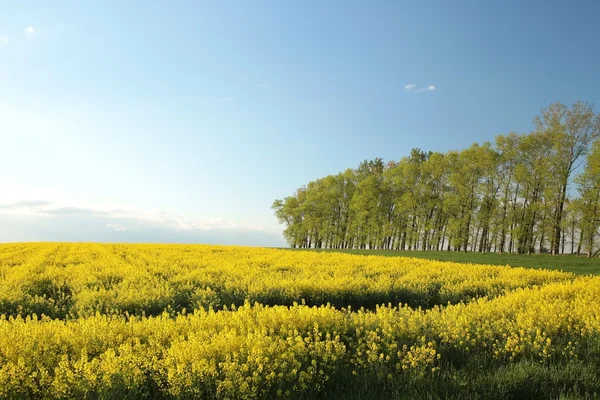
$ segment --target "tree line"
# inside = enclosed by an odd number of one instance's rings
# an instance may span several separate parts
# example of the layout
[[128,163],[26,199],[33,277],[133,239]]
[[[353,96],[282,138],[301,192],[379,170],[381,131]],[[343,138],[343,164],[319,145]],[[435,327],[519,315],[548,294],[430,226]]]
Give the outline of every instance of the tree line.
[[541,110],[540,115],[534,118],[534,130],[525,134],[513,132],[495,137],[495,142],[474,143],[467,149],[442,153],[413,149],[409,155],[397,161],[384,162],[381,158],[362,161],[358,167],[312,181],[298,189],[291,196],[275,200],[272,207],[278,220],[286,226],[284,235],[290,246],[297,248],[370,249],[467,251],[528,254],[535,253],[599,255],[600,251],[598,240],[600,224],[600,116],[591,104],[577,101],[570,107],[557,102]]

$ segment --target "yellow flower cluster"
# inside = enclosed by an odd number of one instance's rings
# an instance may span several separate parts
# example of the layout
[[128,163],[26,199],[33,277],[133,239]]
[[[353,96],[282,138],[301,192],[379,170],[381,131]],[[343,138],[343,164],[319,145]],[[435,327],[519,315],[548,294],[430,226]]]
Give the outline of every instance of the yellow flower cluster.
[[[412,382],[437,375],[450,364],[476,357],[501,366],[524,358],[542,363],[598,358],[600,350],[600,278],[581,277],[555,272],[434,262],[419,260],[212,246],[111,245],[84,244],[17,244],[0,246],[0,303],[3,315],[0,319],[0,398],[214,398],[218,399],[311,398],[352,382]],[[388,305],[363,308],[297,304],[293,302],[303,298],[313,304],[351,299],[371,305],[386,298]],[[398,293],[411,295],[437,305],[429,308],[395,304]],[[190,312],[176,312],[175,301],[181,301],[182,293],[190,293],[195,302]],[[36,307],[56,313],[50,317],[32,313]],[[443,299],[454,303],[440,305]]]
[[584,277],[571,282],[549,284],[536,289],[519,289],[509,294],[492,299],[480,299],[471,303],[451,305],[443,308],[437,307],[426,313],[429,320],[428,324],[442,342],[466,352],[488,351],[493,357],[513,360],[525,356],[534,356],[542,359],[554,357],[577,358],[585,348],[580,339],[596,337],[600,332],[600,310],[597,305],[600,298],[600,278]]
[[385,337],[373,324],[372,315],[388,318],[415,312],[408,309],[381,308],[382,314],[336,310],[332,306],[310,307],[301,305],[268,307],[248,304],[233,310],[215,312],[200,310],[193,314],[173,317],[166,313],[156,317],[124,317],[99,315],[68,321],[34,317],[0,318],[0,398],[27,398],[41,395],[50,398],[83,398],[93,393],[101,397],[117,398],[140,395],[192,398],[293,398],[320,393],[332,380],[338,382],[352,370],[356,374],[368,374],[375,370],[378,375],[385,376],[398,373],[424,372],[434,367],[438,357],[433,343],[405,331],[386,331]]
[[13,315],[43,314],[56,318],[90,316],[96,313],[113,314],[158,315],[165,311],[174,313],[227,306],[258,302],[267,305],[290,305],[296,302],[311,305],[331,304],[339,308],[346,307],[374,309],[376,305],[391,303],[426,307],[469,301],[477,297],[495,297],[511,290],[554,282],[568,282],[575,278],[567,273],[495,266],[466,265],[407,258],[395,258],[254,248],[190,245],[120,245],[47,243],[43,244],[0,244],[0,314]]

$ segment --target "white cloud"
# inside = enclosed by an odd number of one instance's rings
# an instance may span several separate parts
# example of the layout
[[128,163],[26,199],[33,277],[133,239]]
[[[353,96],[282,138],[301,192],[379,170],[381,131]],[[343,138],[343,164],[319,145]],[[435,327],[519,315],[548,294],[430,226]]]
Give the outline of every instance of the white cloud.
[[161,210],[142,210],[125,207],[118,208],[97,206],[74,206],[67,203],[56,203],[49,200],[22,200],[0,203],[0,216],[4,215],[13,217],[24,216],[46,218],[55,218],[69,220],[75,219],[79,220],[104,221],[104,227],[117,231],[130,231],[129,226],[137,227],[137,230],[148,228],[159,228],[174,231],[204,231],[208,230],[229,231],[235,230],[240,231],[265,231],[275,233],[281,232],[281,227],[253,222],[232,221],[221,218],[210,218],[206,217],[194,218],[185,218],[182,214],[174,215]]
[[115,230],[120,232],[127,231],[127,227],[126,227],[122,224],[118,224],[108,223],[110,224],[106,224],[107,229],[108,228],[111,228]]
[[260,87],[264,89],[268,89],[271,88],[271,84],[267,82],[264,82],[260,84]]
[[430,91],[436,90],[436,87],[434,85],[430,85],[430,86],[423,88],[417,90],[417,92]]
[[414,84],[408,84],[404,86],[406,92],[408,92],[414,89],[417,86]]
[[6,36],[0,36],[0,44],[8,44],[10,42],[10,38]]
[[285,242],[282,235],[283,227],[278,225],[274,217],[259,219],[250,217],[220,218],[198,214],[182,214],[180,210],[166,210],[136,207],[129,204],[120,203],[87,201],[71,193],[63,193],[53,189],[27,186],[21,182],[14,182],[0,175],[0,242],[31,241],[93,241],[116,242],[200,243],[275,246],[284,246]]
[[31,26],[28,27],[24,29],[26,30],[24,30],[27,36],[31,36],[32,35],[36,32],[35,27]]

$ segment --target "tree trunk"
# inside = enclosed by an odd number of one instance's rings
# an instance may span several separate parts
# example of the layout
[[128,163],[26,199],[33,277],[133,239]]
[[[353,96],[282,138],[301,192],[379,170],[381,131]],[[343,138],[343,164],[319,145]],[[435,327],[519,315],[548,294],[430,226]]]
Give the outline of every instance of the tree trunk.
[[559,196],[559,202],[556,213],[555,220],[553,244],[551,247],[553,247],[553,254],[556,255],[558,254],[561,240],[561,235],[562,231],[561,227],[562,223],[562,218],[564,209],[564,205],[566,197],[566,192],[568,181],[568,174],[565,180],[564,177]]

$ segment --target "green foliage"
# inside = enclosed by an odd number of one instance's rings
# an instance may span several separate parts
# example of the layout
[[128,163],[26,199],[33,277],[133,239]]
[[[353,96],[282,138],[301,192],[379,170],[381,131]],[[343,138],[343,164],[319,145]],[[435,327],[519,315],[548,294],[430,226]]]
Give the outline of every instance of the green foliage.
[[[440,154],[413,149],[409,156],[386,164],[380,159],[362,162],[357,168],[313,181],[290,196],[272,203],[278,221],[286,225],[284,235],[292,247],[309,248],[410,250],[446,250],[529,254],[537,252],[554,254],[586,251],[590,256],[597,253],[599,247],[595,241],[599,228],[598,185],[593,182],[598,180],[590,168],[600,163],[597,156],[590,154],[587,170],[577,181],[581,195],[581,203],[569,198],[568,186],[573,174],[600,135],[600,117],[588,103],[577,102],[570,108],[558,103],[552,104],[535,119],[535,130],[528,134],[499,135],[494,143],[474,144],[467,149]],[[571,207],[571,202],[580,208]]]

